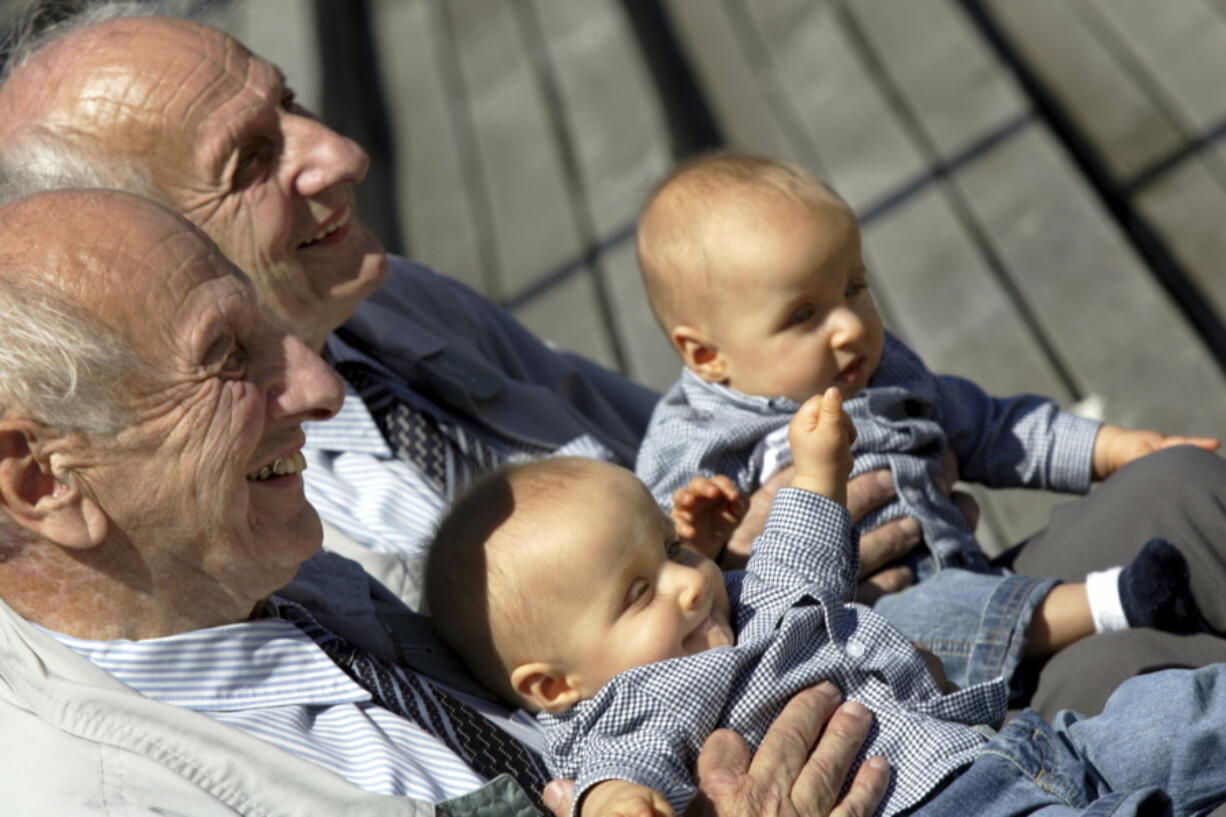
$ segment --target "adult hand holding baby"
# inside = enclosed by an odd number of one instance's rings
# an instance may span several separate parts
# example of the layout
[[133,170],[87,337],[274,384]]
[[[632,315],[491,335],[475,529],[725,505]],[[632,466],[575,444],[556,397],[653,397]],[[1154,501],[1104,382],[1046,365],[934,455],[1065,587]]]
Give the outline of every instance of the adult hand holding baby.
[[[697,761],[698,798],[687,812],[687,817],[868,817],[876,811],[890,782],[889,766],[880,758],[870,758],[860,766],[847,793],[840,800],[840,792],[854,760],[868,734],[873,720],[870,712],[858,703],[843,703],[840,691],[827,681],[794,696],[776,718],[755,754],[738,734],[728,729],[716,730],[705,743]],[[572,781],[553,781],[545,792],[545,802],[557,817],[570,817]]]

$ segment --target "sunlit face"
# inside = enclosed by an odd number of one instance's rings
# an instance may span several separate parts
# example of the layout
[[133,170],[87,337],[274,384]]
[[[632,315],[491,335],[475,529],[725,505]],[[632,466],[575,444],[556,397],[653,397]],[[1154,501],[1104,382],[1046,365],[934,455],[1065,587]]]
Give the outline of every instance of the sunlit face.
[[709,254],[719,261],[714,284],[720,288],[718,314],[710,327],[723,365],[721,381],[745,394],[787,397],[800,403],[834,385],[846,400],[863,388],[881,360],[885,333],[868,288],[867,272],[861,254],[860,235],[854,215],[842,202],[830,196],[814,207],[777,194],[763,194],[757,204],[756,219],[732,218],[717,227],[716,245]]
[[202,25],[170,19],[140,18],[100,24],[69,44],[74,50],[70,57],[60,57],[68,68],[47,117],[95,134],[106,150],[145,161],[166,202],[200,226],[255,283],[264,309],[276,322],[316,346],[384,279],[387,262],[381,246],[355,213],[353,185],[365,176],[369,158],[355,143],[336,134],[297,106],[279,71],[221,31]]
[[97,248],[79,282],[81,300],[120,335],[148,365],[125,378],[122,404],[130,413],[130,422],[117,436],[93,441],[93,453],[76,471],[110,521],[112,536],[146,554],[159,553],[149,564],[170,559],[237,598],[260,599],[288,581],[322,541],[319,519],[302,491],[302,422],[330,417],[342,401],[342,387],[328,366],[301,342],[271,325],[260,313],[251,283],[195,228],[152,204],[103,209],[91,240]]
[[606,464],[593,462],[593,477],[575,489],[557,524],[550,525],[542,548],[546,551],[530,593],[540,603],[549,605],[551,620],[558,622],[555,659],[574,680],[581,697],[590,697],[613,676],[630,668],[733,644],[728,595],[719,569],[712,561],[682,547],[669,521],[644,486],[630,471]]

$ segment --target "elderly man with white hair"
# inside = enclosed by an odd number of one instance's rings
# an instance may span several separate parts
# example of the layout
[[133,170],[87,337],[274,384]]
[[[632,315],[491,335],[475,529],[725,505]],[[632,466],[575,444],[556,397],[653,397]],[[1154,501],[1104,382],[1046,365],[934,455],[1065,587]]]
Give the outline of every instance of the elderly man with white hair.
[[[343,384],[312,350],[262,317],[250,283],[193,224],[154,203],[115,191],[68,190],[25,196],[0,207],[0,735],[0,777],[6,814],[233,814],[490,815],[531,813],[539,761],[478,712],[483,703],[413,673],[416,617],[353,562],[319,551],[322,527],[303,490],[303,423],[331,417],[341,406]],[[705,751],[712,810],[722,815],[791,814],[866,817],[879,801],[887,775],[868,769],[844,801],[814,784],[840,780],[869,726],[866,711],[843,708],[829,688],[799,696],[779,720],[774,740],[752,758],[725,734]],[[506,753],[482,762],[474,744]],[[806,799],[804,807],[789,811],[792,796]],[[806,760],[826,720],[826,734]]]

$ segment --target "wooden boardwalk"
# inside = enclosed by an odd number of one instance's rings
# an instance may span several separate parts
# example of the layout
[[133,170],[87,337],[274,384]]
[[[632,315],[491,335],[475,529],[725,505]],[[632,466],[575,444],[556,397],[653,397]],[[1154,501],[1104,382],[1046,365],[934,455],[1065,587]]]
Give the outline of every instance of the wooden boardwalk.
[[[998,394],[1035,390],[1115,423],[1226,437],[1226,68],[1226,0],[1084,0],[347,0],[343,3],[261,0],[230,10],[226,24],[256,51],[280,63],[308,105],[375,150],[363,209],[391,245],[501,300],[537,333],[663,389],[680,366],[650,317],[635,268],[632,225],[646,189],[675,161],[701,149],[725,146],[792,159],[828,178],[859,212],[878,301],[889,325],[922,353],[934,369],[967,375]],[[1043,523],[1052,498],[1006,491],[988,500],[981,534],[990,547],[1013,540]]]

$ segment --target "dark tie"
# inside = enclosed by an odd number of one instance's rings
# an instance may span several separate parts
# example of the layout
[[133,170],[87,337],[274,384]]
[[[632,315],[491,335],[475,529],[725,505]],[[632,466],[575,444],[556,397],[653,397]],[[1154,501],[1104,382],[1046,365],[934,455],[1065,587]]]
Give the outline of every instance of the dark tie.
[[[516,456],[515,452],[504,452],[457,424],[442,421],[430,412],[420,409],[399,398],[387,381],[388,376],[365,363],[354,361],[346,361],[336,364],[337,370],[360,396],[395,456],[403,461],[413,464],[442,495],[450,497],[474,478],[495,469]],[[448,481],[448,463],[450,459],[452,479]]]
[[320,625],[298,605],[272,599],[265,614],[291,622],[307,634],[335,664],[371,695],[375,704],[420,726],[443,743],[477,773],[490,780],[502,773],[510,774],[520,785],[539,810],[544,810],[540,797],[549,776],[540,757],[480,714],[475,708],[440,688],[423,682],[414,673],[359,649]]

